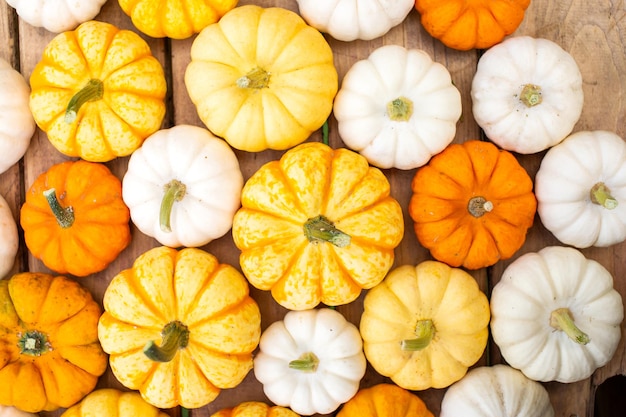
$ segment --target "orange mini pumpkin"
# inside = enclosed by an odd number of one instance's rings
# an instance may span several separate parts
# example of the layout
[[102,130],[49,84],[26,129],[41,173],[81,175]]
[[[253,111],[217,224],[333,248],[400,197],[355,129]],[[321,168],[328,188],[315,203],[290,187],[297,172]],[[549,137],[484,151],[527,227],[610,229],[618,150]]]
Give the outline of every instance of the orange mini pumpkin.
[[420,14],[422,26],[430,35],[444,43],[448,47],[459,50],[486,49],[502,41],[505,36],[514,32],[523,20],[525,12],[531,0],[415,0],[415,7]]
[[471,140],[462,144],[452,144],[416,172],[412,182],[413,194],[409,204],[409,213],[414,222],[414,229],[419,242],[430,251],[433,257],[454,267],[462,266],[469,269],[476,269],[492,265],[499,260],[510,258],[524,243],[528,229],[532,226],[537,204],[532,188],[532,179],[511,153],[500,149],[490,142]]
[[418,396],[411,392],[394,384],[385,383],[381,383],[368,388],[363,388],[343,406],[336,417],[433,417],[433,413],[428,409],[426,405]]

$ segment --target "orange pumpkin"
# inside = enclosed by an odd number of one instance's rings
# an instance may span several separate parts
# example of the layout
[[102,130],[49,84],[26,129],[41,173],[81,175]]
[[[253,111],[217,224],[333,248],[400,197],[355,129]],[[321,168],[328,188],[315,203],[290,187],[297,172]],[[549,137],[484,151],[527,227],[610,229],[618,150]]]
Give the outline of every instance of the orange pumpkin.
[[42,260],[45,266],[58,273],[84,276],[104,270],[131,241],[129,208],[123,203],[121,181],[103,164],[78,160],[65,162],[54,165],[36,179],[29,189],[20,213],[20,222],[24,232],[26,246],[35,257]]
[[532,226],[537,204],[532,188],[532,179],[511,153],[497,148],[493,143],[472,140],[461,144],[452,144],[416,172],[412,182],[413,193],[409,205],[409,213],[414,222],[414,229],[419,242],[430,251],[433,257],[454,267],[462,266],[469,269],[476,269],[492,265],[501,259],[510,258],[524,243],[528,229]]
[[368,388],[364,388],[358,391],[356,395],[346,402],[336,417],[433,417],[433,413],[429,410],[424,402],[415,394],[394,384],[385,383],[381,383]]
[[530,4],[530,0],[415,0],[415,6],[421,17],[422,26],[430,35],[444,43],[448,47],[459,50],[480,49],[486,49],[502,41],[505,36],[514,32],[522,21],[526,10]]

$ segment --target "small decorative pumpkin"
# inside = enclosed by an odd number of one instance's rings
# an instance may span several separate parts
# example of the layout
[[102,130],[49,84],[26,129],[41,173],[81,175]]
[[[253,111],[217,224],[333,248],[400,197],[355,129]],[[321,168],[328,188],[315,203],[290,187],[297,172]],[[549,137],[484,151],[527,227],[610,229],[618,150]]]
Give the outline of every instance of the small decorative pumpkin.
[[360,330],[364,345],[364,350],[368,361],[378,373],[388,377],[400,387],[411,390],[422,390],[430,388],[444,388],[465,376],[468,368],[476,363],[482,355],[487,343],[490,315],[488,298],[479,288],[475,279],[462,269],[452,268],[439,261],[424,261],[416,266],[404,265],[393,269],[381,283],[367,292],[364,301],[364,309],[360,323]]
[[338,87],[338,75],[333,63],[333,55],[330,47],[320,32],[307,24],[297,13],[277,7],[263,8],[252,4],[235,8],[224,15],[219,21],[202,30],[191,46],[191,60],[185,72],[185,85],[203,123],[215,134],[223,138],[236,149],[252,152],[268,149],[285,150],[303,142],[328,119]]
[[38,417],[38,414],[31,413],[25,412],[14,407],[10,406],[6,406],[0,405],[0,417]]
[[345,319],[338,311],[327,308],[288,312],[282,321],[273,322],[262,334],[259,346],[260,349],[254,360],[254,373],[257,380],[263,384],[263,391],[270,401],[280,406],[287,406],[300,415],[329,414],[355,395],[366,370],[366,361],[362,348],[362,341],[356,326]]
[[15,259],[19,248],[19,239],[17,225],[12,212],[8,204],[2,195],[0,195],[0,279],[7,275],[12,269],[15,263]]
[[64,277],[40,273],[24,272],[0,281],[0,378],[0,404],[14,406],[26,412],[52,411],[73,405],[94,389],[99,378],[106,370],[107,358],[98,341],[97,324],[102,310],[88,291],[74,280]]
[[592,246],[605,247],[620,243],[626,239],[626,144],[623,139],[614,133],[606,131],[581,131],[571,135],[562,142],[551,148],[544,157],[535,178],[535,194],[538,201],[538,212],[543,225],[562,243],[580,248],[584,248]]
[[263,402],[257,401],[246,401],[248,402],[243,402],[234,407],[222,409],[212,414],[210,417],[299,417],[297,413],[288,408],[277,406],[270,406]]
[[35,131],[35,123],[29,107],[29,101],[30,89],[24,77],[5,60],[0,57],[0,174],[5,172],[22,158],[29,146],[32,137]]
[[489,48],[503,40],[505,36],[513,33],[523,20],[526,10],[530,4],[530,0],[415,0],[415,6],[421,17],[421,24],[428,33],[448,47],[459,50],[482,49]]
[[334,102],[334,115],[338,122],[339,133],[346,146],[361,153],[371,164],[380,168],[412,169],[424,165],[433,155],[442,151],[455,138],[456,124],[461,115],[461,98],[459,90],[452,84],[449,72],[444,66],[433,61],[426,52],[394,45],[378,47],[366,60],[357,61],[347,72]]
[[107,0],[82,0],[78,1],[62,0],[6,0],[7,4],[15,8],[18,15],[27,23],[36,27],[42,27],[51,32],[58,33],[75,29],[81,23],[91,20],[96,17]]
[[389,30],[403,22],[414,6],[414,0],[338,0],[331,2],[321,2],[317,0],[297,0],[300,14],[308,24],[340,41],[371,40],[385,35]]
[[521,372],[506,365],[499,364],[488,367],[484,366],[470,370],[466,376],[447,389],[442,399],[440,417],[491,417],[495,416],[504,417],[526,416],[541,417],[554,417],[555,413],[548,392],[543,385],[524,376]]
[[131,218],[140,231],[165,245],[173,247],[200,247],[223,235],[231,229],[233,216],[240,205],[240,196],[244,181],[237,157],[228,144],[205,129],[189,125],[180,125],[167,129],[161,130],[148,137],[142,146],[131,155],[122,183],[123,198],[130,211]]
[[31,88],[30,107],[37,125],[46,133],[52,145],[63,154],[93,162],[105,162],[121,156],[127,156],[140,147],[145,138],[160,128],[165,112],[166,82],[161,64],[152,55],[148,44],[137,34],[128,30],[121,30],[110,24],[98,21],[87,21],[72,31],[64,32],[54,37],[45,48],[41,59],[34,68],[30,78]]
[[621,296],[613,287],[613,277],[600,263],[587,258],[579,251],[570,247],[549,246],[536,253],[525,253],[507,267],[500,280],[493,288],[491,298],[492,321],[491,330],[493,338],[507,363],[520,370],[529,378],[540,381],[576,382],[587,378],[598,368],[607,363],[614,355],[621,337],[620,325],[624,314]]
[[360,389],[355,396],[345,403],[337,415],[337,417],[434,417],[433,413],[429,410],[424,402],[416,395],[394,384],[381,383],[368,388]]
[[262,290],[270,290],[273,297],[280,305],[293,310],[304,310],[322,303],[329,305],[346,304],[356,299],[364,288],[370,288],[382,281],[394,262],[394,250],[403,237],[404,229],[402,210],[399,204],[390,194],[390,184],[380,169],[369,166],[366,159],[357,153],[343,148],[335,150],[320,142],[307,142],[288,151],[280,159],[263,165],[245,184],[242,193],[242,206],[235,215],[232,232],[235,245],[241,250],[240,263],[243,273],[253,286]]
[[177,0],[124,0],[119,0],[120,7],[130,18],[137,29],[147,35],[156,38],[168,37],[174,39],[186,39],[199,32],[208,25],[216,22],[227,12],[236,6],[238,0],[192,0],[183,2]]
[[126,392],[110,388],[103,388],[93,391],[79,402],[66,410],[60,417],[88,417],[95,416],[118,417],[128,417],[133,416],[140,417],[167,417],[168,415],[145,401],[138,392]]
[[582,76],[574,58],[556,43],[546,39],[519,36],[510,38],[486,51],[479,60],[476,72],[471,85],[472,109],[476,123],[484,130],[487,137],[503,149],[523,154],[530,154],[542,151],[560,142],[572,131],[582,112],[583,103]]
[[33,256],[41,260],[48,268],[61,274],[71,274],[75,276],[82,277],[104,270],[127,247],[131,240],[129,221],[130,217],[129,210],[123,201],[121,181],[103,164],[79,160],[64,162],[54,165],[37,177],[28,190],[20,212],[20,222],[24,232],[25,243]]
[[528,174],[511,153],[498,149],[493,143],[471,140],[461,144],[451,144],[442,152],[431,159],[428,165],[421,167],[416,173],[412,182],[413,194],[409,204],[409,213],[414,222],[415,232],[420,243],[429,250],[434,258],[455,267],[462,266],[468,269],[477,269],[492,265],[501,260],[509,258],[524,244],[527,231],[532,225],[536,211],[536,200],[532,190],[533,184]]
[[124,270],[114,277],[105,292],[103,302],[105,311],[100,318],[98,332],[103,349],[110,354],[109,362],[114,375],[127,388],[139,391],[147,402],[159,408],[169,408],[180,405],[186,408],[198,408],[212,402],[223,389],[236,387],[253,367],[252,353],[257,347],[261,332],[259,307],[250,296],[248,284],[243,276],[232,266],[219,263],[213,255],[196,248],[175,249],[163,246],[151,249],[139,256],[131,268]]

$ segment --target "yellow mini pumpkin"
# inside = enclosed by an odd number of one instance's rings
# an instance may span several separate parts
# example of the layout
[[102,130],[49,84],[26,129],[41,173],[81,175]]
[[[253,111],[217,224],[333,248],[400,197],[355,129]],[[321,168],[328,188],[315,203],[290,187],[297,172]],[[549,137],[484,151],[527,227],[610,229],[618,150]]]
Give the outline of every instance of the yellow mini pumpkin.
[[258,401],[250,401],[241,403],[234,407],[222,409],[211,415],[211,417],[299,417],[299,415],[290,409],[280,406],[271,406],[265,403]]
[[132,391],[127,392],[109,388],[104,388],[93,391],[89,394],[78,403],[66,410],[60,417],[92,417],[96,416],[115,417],[168,417],[168,415],[157,408],[149,404],[143,399],[139,393]]

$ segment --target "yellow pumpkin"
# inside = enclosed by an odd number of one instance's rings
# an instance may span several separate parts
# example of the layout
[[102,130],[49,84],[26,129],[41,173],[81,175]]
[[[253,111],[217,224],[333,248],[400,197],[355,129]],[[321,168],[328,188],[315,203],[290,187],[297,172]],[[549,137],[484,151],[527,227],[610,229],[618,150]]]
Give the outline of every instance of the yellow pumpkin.
[[299,415],[290,409],[280,406],[269,406],[268,404],[258,401],[249,401],[247,402],[243,402],[234,407],[222,409],[212,414],[211,417],[299,417]]
[[89,394],[78,403],[67,409],[60,417],[91,417],[95,416],[118,417],[168,417],[168,415],[157,408],[149,404],[136,392],[126,392],[110,388],[104,388],[93,391]]
[[390,194],[390,184],[381,170],[369,166],[365,157],[344,148],[335,150],[320,142],[307,142],[291,149],[278,160],[265,164],[247,181],[242,192],[242,206],[235,215],[232,231],[234,242],[241,251],[240,265],[246,277],[255,288],[271,291],[273,298],[284,307],[294,310],[302,310],[314,307],[321,302],[328,305],[346,304],[356,299],[363,288],[371,288],[381,281],[394,263],[394,249],[401,241],[404,231],[402,210],[399,204]]
[[385,280],[367,293],[364,300],[364,309],[360,323],[360,330],[364,343],[364,352],[369,362],[378,373],[388,377],[400,387],[411,390],[422,390],[430,388],[444,388],[462,378],[470,367],[480,359],[487,344],[490,315],[489,300],[479,288],[475,279],[462,269],[452,268],[439,261],[424,261],[416,266],[408,265],[399,266],[389,273]]
[[229,265],[219,263],[213,255],[196,248],[175,249],[163,246],[151,249],[139,256],[130,268],[121,272],[113,278],[104,295],[103,303],[105,311],[100,318],[98,332],[103,349],[110,354],[109,362],[114,375],[127,388],[139,391],[147,402],[159,408],[169,408],[179,405],[188,408],[202,407],[214,400],[222,389],[236,387],[253,367],[252,352],[257,346],[260,338],[260,312],[257,304],[249,295],[248,283],[238,270]]
[[186,88],[202,122],[216,135],[222,137],[234,148],[252,152],[268,149],[284,150],[303,142],[326,121],[332,109],[332,103],[338,89],[338,77],[330,47],[320,32],[307,24],[297,13],[281,8],[263,8],[252,4],[235,8],[224,15],[218,22],[203,29],[191,45],[191,60],[185,74]]
[[31,74],[30,108],[37,124],[47,135],[52,145],[63,154],[93,162],[105,162],[120,156],[127,156],[140,146],[145,138],[160,128],[165,112],[165,95],[167,87],[162,66],[152,55],[148,44],[137,34],[128,30],[121,30],[108,23],[97,21],[87,21],[72,31],[66,31],[53,38],[43,51],[43,55]]

